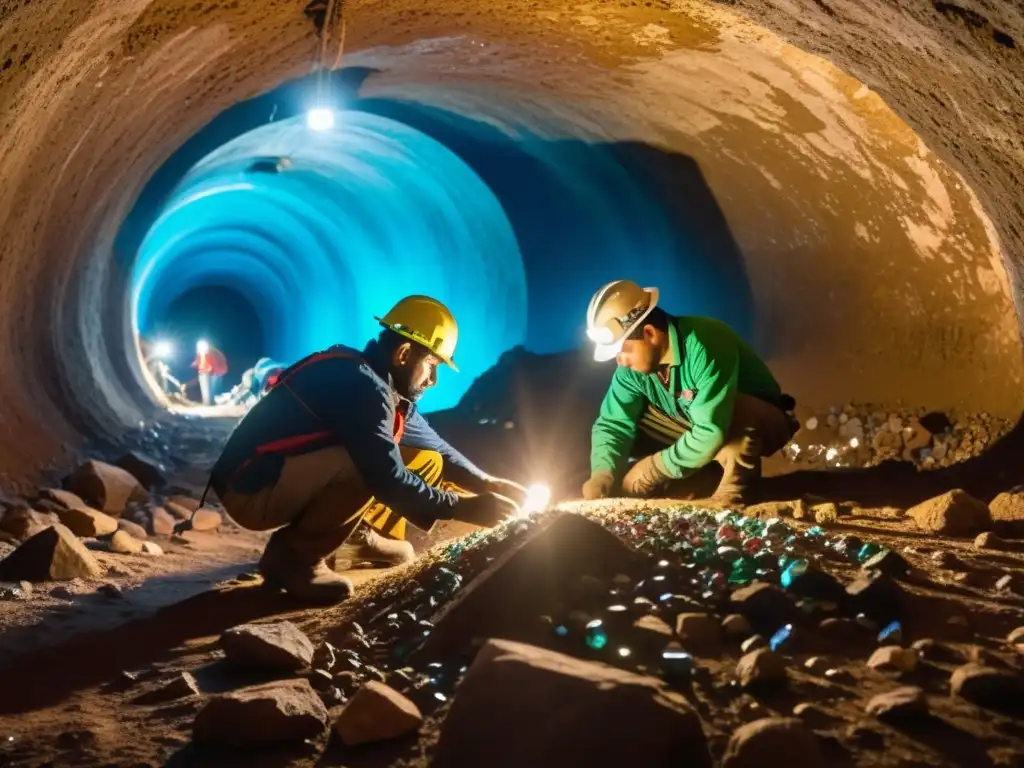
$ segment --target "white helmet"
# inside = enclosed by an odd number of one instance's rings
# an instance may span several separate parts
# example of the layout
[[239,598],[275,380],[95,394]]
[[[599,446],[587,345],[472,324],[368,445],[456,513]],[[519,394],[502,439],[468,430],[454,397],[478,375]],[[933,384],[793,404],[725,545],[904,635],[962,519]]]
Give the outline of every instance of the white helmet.
[[656,306],[659,296],[658,288],[641,288],[637,283],[627,280],[618,280],[606,285],[596,292],[590,302],[587,312],[587,336],[596,344],[594,356],[595,361],[607,361],[615,358],[627,337],[637,328]]

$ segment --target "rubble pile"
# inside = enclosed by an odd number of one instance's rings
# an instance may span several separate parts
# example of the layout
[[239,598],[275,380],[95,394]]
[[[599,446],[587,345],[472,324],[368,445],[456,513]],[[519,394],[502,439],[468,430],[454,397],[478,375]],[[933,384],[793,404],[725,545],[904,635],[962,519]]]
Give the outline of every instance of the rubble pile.
[[922,469],[936,469],[956,464],[979,454],[1012,429],[1012,421],[985,414],[947,414],[918,409],[882,410],[872,404],[850,404],[831,406],[828,410],[803,416],[802,428],[783,452],[787,459],[803,468],[846,467],[868,467],[892,460],[912,463]]
[[[340,626],[316,643],[289,621],[238,626],[224,632],[219,643],[225,662],[238,669],[235,687],[199,694],[174,679],[154,681],[153,693],[173,686],[194,702],[193,743],[222,749],[289,744],[343,761],[365,746],[394,741],[414,757],[397,765],[584,766],[629,764],[638,738],[652,764],[767,766],[786,762],[810,767],[848,761],[874,739],[882,750],[892,725],[928,729],[941,736],[949,713],[989,719],[1000,729],[1016,728],[1024,681],[1019,662],[1024,613],[1006,614],[1019,623],[1002,637],[984,637],[961,620],[934,614],[917,593],[922,577],[913,564],[922,552],[903,552],[823,526],[680,505],[651,507],[595,505],[580,515],[557,509],[442,545],[364,599]],[[926,503],[923,521],[978,522],[976,500],[951,493]],[[276,679],[253,680],[254,669]],[[969,524],[956,532],[967,537],[975,529]]]

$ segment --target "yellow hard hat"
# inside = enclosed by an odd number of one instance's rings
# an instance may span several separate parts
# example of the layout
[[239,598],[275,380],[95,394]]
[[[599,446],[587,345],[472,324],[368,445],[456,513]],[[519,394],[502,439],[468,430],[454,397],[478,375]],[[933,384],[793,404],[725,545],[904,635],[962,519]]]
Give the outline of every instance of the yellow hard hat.
[[425,347],[454,370],[459,371],[452,359],[454,354],[458,338],[458,326],[451,312],[440,302],[427,296],[415,295],[401,299],[384,317],[374,317],[383,326]]
[[659,296],[658,288],[641,288],[637,283],[627,280],[618,280],[604,286],[593,295],[587,311],[587,335],[596,344],[594,360],[605,361],[615,358],[628,335],[637,328],[656,306]]

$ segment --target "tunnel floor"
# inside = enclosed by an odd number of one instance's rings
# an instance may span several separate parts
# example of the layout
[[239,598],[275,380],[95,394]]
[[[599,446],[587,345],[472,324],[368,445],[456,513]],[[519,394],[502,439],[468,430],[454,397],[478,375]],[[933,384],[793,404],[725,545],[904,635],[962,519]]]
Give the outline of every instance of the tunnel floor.
[[[107,537],[85,539],[106,572],[99,578],[34,584],[31,596],[0,600],[0,764],[14,766],[68,765],[273,766],[427,766],[445,750],[445,728],[459,694],[457,669],[471,662],[478,633],[515,639],[577,658],[663,679],[699,712],[709,755],[724,760],[733,733],[754,719],[795,716],[815,735],[816,752],[792,755],[799,765],[1002,765],[1024,751],[1024,723],[1019,716],[1020,639],[1010,633],[1024,624],[1024,542],[1005,520],[981,539],[931,534],[904,511],[955,486],[991,495],[1007,456],[1019,455],[1024,435],[1013,433],[985,456],[951,469],[930,472],[881,466],[857,470],[837,482],[836,471],[787,474],[743,515],[705,507],[700,500],[572,502],[489,535],[464,525],[445,525],[414,539],[421,557],[402,569],[351,571],[357,596],[334,609],[310,609],[263,587],[254,566],[267,535],[241,530],[225,517],[218,529],[147,537],[164,551],[163,556],[110,552]],[[364,681],[379,679],[409,698],[425,719],[413,735],[347,748],[324,725],[303,744],[243,749],[195,742],[192,723],[208,703],[237,689],[291,677],[312,681],[333,720]],[[703,535],[717,546],[732,543],[811,563],[818,577],[774,607],[767,618],[757,610],[727,633],[700,640],[680,634],[694,668],[671,676],[659,648],[671,639],[677,613],[708,610],[715,617],[747,612],[735,597],[752,575],[733,581],[733,555],[714,555],[694,572],[689,547]],[[231,666],[218,639],[223,631],[242,624],[292,622],[319,648],[335,646],[328,673],[275,671]],[[740,659],[770,641],[786,664],[785,681],[745,686]],[[867,564],[887,574],[868,597],[848,606],[836,596],[868,572],[860,560],[876,551],[889,553],[885,564]],[[205,445],[222,438],[228,422],[193,419],[167,440],[176,446]],[[185,471],[168,471],[169,493],[199,496],[208,449]],[[994,688],[951,695],[953,673],[980,665]],[[913,702],[880,717],[864,709],[875,696],[911,686]],[[580,624],[580,613],[604,619],[607,637],[598,646]],[[906,655],[881,665],[876,650],[899,646]],[[594,528],[555,532],[564,515]],[[757,579],[785,584],[781,561]],[[625,625],[607,607],[612,601],[631,605]],[[651,621],[667,622],[651,646]],[[528,563],[531,556],[549,564],[539,570]],[[180,690],[183,673],[196,687]]]

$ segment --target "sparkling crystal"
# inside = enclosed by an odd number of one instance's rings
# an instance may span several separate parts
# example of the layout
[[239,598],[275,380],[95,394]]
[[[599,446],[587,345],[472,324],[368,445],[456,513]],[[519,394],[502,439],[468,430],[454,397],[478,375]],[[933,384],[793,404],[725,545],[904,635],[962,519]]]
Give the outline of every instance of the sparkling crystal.
[[817,538],[825,536],[825,530],[819,526],[814,526],[806,531],[806,536],[809,537]]
[[744,585],[750,583],[756,574],[757,566],[753,558],[749,557],[741,557],[733,562],[732,570],[728,578],[729,583]]
[[791,639],[794,633],[794,628],[792,624],[786,624],[772,635],[769,644],[771,650],[776,651],[786,645]]
[[808,561],[804,559],[796,559],[787,563],[780,577],[780,584],[786,589],[790,588],[799,577],[806,573],[810,565]]
[[902,642],[902,627],[899,621],[893,621],[885,626],[878,635],[878,642],[885,644],[898,643]]
[[569,629],[564,625],[560,624],[555,626],[553,631],[556,636],[563,637],[567,636],[569,633]]
[[734,541],[740,539],[740,534],[735,528],[729,525],[722,525],[716,533],[716,538],[720,541]]
[[764,546],[763,540],[757,537],[751,537],[744,542],[743,547],[747,552],[756,553]]
[[604,648],[607,644],[608,640],[607,634],[600,619],[596,619],[588,623],[586,627],[586,643],[588,647],[597,650]]
[[617,650],[618,656],[623,657],[627,657],[631,655],[631,649],[624,646],[620,646]]
[[860,563],[864,563],[872,557],[882,551],[883,547],[873,542],[868,542],[863,545],[857,555],[857,561]]

